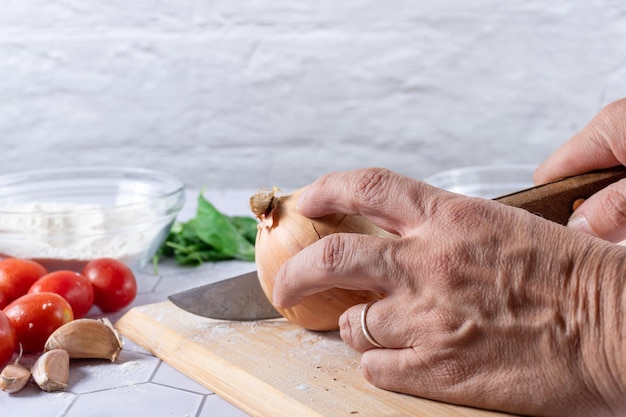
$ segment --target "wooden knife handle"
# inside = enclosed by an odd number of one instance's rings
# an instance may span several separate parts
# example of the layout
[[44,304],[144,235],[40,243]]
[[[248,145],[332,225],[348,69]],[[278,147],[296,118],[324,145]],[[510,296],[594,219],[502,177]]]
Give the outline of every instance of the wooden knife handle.
[[620,166],[611,168],[595,171],[566,178],[503,196],[493,200],[507,205],[522,208],[534,214],[563,225],[567,223],[574,210],[574,205],[577,200],[586,199],[598,191],[617,181],[626,177],[626,167]]

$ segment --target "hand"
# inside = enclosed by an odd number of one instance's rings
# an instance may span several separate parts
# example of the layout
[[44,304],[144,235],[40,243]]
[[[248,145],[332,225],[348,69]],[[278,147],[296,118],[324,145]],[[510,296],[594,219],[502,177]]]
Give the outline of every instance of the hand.
[[[626,166],[626,98],[607,106],[581,131],[564,144],[542,164],[538,168],[535,174],[535,183],[540,184],[552,180],[598,169],[611,167],[622,164]],[[568,226],[615,243],[623,241],[626,237],[626,181],[622,180],[597,193],[582,204],[573,215]]]
[[335,212],[363,215],[385,229],[401,237],[394,240],[354,234],[336,234],[325,237],[289,259],[277,275],[272,299],[280,308],[295,305],[305,296],[333,287],[384,292],[387,296],[370,307],[366,322],[374,338],[386,348],[375,348],[364,338],[359,322],[363,304],[348,309],[340,319],[340,335],[346,343],[362,354],[361,366],[366,379],[381,388],[453,403],[526,414],[543,415],[593,416],[611,415],[624,405],[625,381],[624,347],[619,335],[624,335],[624,321],[618,313],[622,309],[624,248],[576,232],[523,211],[492,201],[459,196],[384,170],[372,169],[326,175],[308,187],[298,204],[301,213],[312,218]]

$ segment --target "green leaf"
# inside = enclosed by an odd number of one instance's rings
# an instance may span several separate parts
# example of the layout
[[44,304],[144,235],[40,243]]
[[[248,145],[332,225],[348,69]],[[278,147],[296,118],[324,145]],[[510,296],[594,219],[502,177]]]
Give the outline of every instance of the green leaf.
[[236,259],[249,260],[254,260],[254,245],[249,242],[239,231],[228,217],[221,213],[207,200],[200,194],[198,201],[198,207],[196,217],[191,222],[199,239],[213,247],[219,252],[231,256]]
[[249,242],[253,244],[255,243],[257,232],[257,220],[251,217],[243,216],[234,216],[229,218],[229,219],[233,225],[242,236]]
[[253,217],[245,216],[229,216],[222,213],[213,206],[200,191],[195,217],[186,222],[178,222],[173,225],[164,243],[158,251],[153,260],[155,271],[160,260],[164,258],[174,258],[178,264],[188,266],[199,265],[205,262],[213,262],[231,259],[254,261],[254,246],[257,230],[257,221]]

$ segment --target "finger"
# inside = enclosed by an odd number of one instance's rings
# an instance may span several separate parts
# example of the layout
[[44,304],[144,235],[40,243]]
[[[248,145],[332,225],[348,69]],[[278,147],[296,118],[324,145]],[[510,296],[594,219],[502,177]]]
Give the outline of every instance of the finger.
[[371,304],[361,304],[351,307],[342,314],[339,319],[340,335],[344,342],[358,352],[363,352],[370,349],[377,348],[389,348],[404,347],[400,340],[394,337],[389,337],[390,332],[389,329],[393,324],[386,320],[387,315],[384,313],[389,311],[387,304],[386,299],[382,299]]
[[340,316],[339,321],[340,335],[343,341],[358,352],[363,352],[370,349],[377,348],[386,348],[377,340],[383,340],[380,336],[383,325],[378,319],[382,315],[373,313],[374,306],[377,302],[366,304],[361,304],[350,308]]
[[[450,403],[478,406],[487,406],[483,390],[490,391],[487,385],[480,384],[469,389],[467,381],[472,377],[469,370],[455,365],[446,353],[432,352],[424,352],[411,348],[403,349],[374,349],[363,353],[361,360],[361,368],[364,378],[373,385],[389,391],[409,393],[422,397]],[[486,392],[493,398],[495,392]],[[439,360],[432,359],[438,356]]]
[[614,243],[618,243],[626,239],[626,181],[622,180],[613,184],[598,192],[588,199],[580,206],[577,209],[569,220],[568,226],[575,229]]
[[424,375],[420,375],[421,360],[415,350],[410,348],[403,349],[377,349],[364,352],[361,358],[361,368],[364,378],[372,384],[380,388],[397,392],[407,392],[423,396],[427,398],[433,398],[433,394],[432,389],[436,386],[430,378],[425,378]]
[[401,235],[430,217],[430,213],[437,207],[437,198],[432,198],[445,192],[429,185],[410,178],[399,175],[385,169],[372,168],[355,171],[331,173],[319,179],[305,189],[298,202],[298,210],[305,216],[314,218],[333,213],[358,214],[363,215],[379,226],[388,231]]
[[352,290],[367,290],[383,293],[387,293],[393,290],[393,282],[388,279],[389,273],[385,269],[387,265],[397,265],[394,259],[397,240],[359,234],[347,233],[337,233],[325,237],[305,248],[290,258],[282,265],[275,278],[273,293],[273,303],[280,308],[288,308],[298,303],[305,297],[334,287]]
[[[373,385],[392,392],[399,392],[443,402],[487,409],[493,409],[521,415],[569,415],[564,410],[569,406],[580,411],[589,400],[581,389],[583,397],[574,398],[577,388],[571,388],[581,383],[576,378],[568,380],[568,371],[554,369],[550,363],[541,363],[542,358],[536,359],[539,364],[523,362],[517,365],[514,361],[505,361],[497,355],[505,346],[492,344],[482,346],[480,356],[462,349],[428,350],[411,348],[399,349],[372,349],[363,353],[361,359],[361,368],[364,378]],[[549,378],[554,375],[562,375],[562,378]],[[528,356],[522,352],[521,357]],[[578,401],[577,405],[571,402]]]
[[560,147],[537,168],[534,177],[536,183],[541,184],[553,180],[603,168],[607,168],[626,163],[626,125],[623,121],[626,110],[626,99],[622,99],[606,106],[578,133]]
[[598,136],[594,129],[586,129],[575,135],[561,146],[541,164],[536,169],[534,175],[534,181],[537,185],[546,183],[555,180],[599,169],[612,167],[619,164],[606,140]]

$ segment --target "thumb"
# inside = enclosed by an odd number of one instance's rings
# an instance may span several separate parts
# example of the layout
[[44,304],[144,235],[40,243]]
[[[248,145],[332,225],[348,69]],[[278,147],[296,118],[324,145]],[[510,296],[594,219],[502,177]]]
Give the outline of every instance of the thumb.
[[622,180],[612,184],[592,196],[576,209],[570,218],[567,226],[614,243],[618,243],[626,239],[626,180]]

